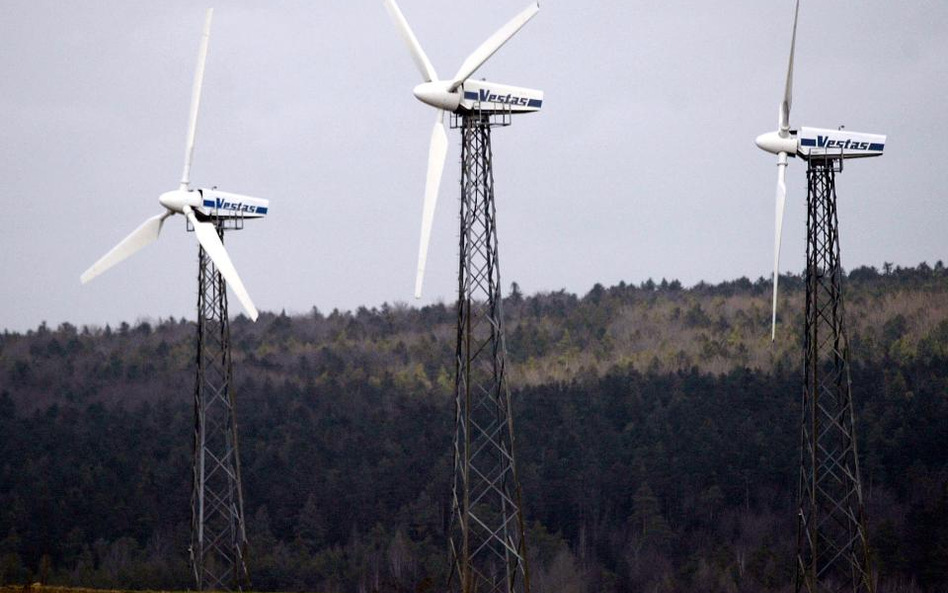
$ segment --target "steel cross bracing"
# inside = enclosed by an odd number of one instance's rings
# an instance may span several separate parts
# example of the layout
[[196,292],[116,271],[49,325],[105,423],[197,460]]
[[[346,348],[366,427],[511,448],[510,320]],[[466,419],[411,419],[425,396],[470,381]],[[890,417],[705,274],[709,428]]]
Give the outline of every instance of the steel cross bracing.
[[476,113],[454,120],[462,135],[462,161],[456,367],[456,431],[454,443],[454,477],[450,539],[452,559],[449,589],[463,593],[529,593],[529,574],[527,565],[520,488],[515,469],[513,424],[507,378],[492,170],[491,126],[509,123],[504,117],[493,119],[487,114]]
[[796,590],[809,592],[873,592],[856,443],[848,348],[844,324],[835,178],[837,159],[811,159],[808,169],[808,187],[806,301],[804,352],[804,383],[802,407]]
[[[197,359],[197,372],[194,400],[195,413],[191,537],[190,557],[197,590],[240,590],[249,584],[245,558],[247,543],[245,531],[232,375],[226,284],[204,249],[199,249]],[[225,220],[213,218],[219,235],[223,242]],[[241,228],[233,221],[227,221],[228,228]]]

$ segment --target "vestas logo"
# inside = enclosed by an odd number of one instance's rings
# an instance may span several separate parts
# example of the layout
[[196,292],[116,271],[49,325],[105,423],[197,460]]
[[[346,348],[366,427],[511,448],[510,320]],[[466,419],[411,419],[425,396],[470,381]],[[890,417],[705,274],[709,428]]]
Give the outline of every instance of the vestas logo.
[[816,139],[810,138],[803,138],[800,143],[805,146],[827,149],[882,151],[884,148],[884,144],[854,141],[851,139],[832,139],[827,136],[818,135]]
[[507,95],[499,95],[487,89],[479,89],[478,92],[468,91],[465,92],[465,99],[486,102],[504,104],[515,106],[532,107],[540,108],[543,101],[526,97],[519,97],[508,93]]
[[203,204],[205,207],[220,210],[228,210],[253,214],[266,214],[269,208],[265,207],[224,200],[220,198],[215,198],[215,200],[204,200]]
[[480,89],[478,98],[482,102],[489,102],[507,104],[525,106],[529,105],[529,99],[525,97],[517,97],[510,94],[504,96],[500,96],[490,92],[486,89]]

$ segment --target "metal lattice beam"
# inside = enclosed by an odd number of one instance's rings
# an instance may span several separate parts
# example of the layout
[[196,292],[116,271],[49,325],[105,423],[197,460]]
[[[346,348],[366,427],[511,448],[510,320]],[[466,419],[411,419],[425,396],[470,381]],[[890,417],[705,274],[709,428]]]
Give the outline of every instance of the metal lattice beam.
[[[232,370],[226,287],[224,280],[202,247],[199,251],[197,352],[197,373],[194,397],[195,423],[194,428],[192,510],[190,558],[197,590],[240,590],[249,583],[245,557],[247,543],[245,531],[234,396],[232,389]],[[224,221],[215,219],[218,234],[223,242]]]
[[810,593],[873,592],[856,442],[848,347],[844,325],[840,256],[834,159],[810,160],[808,171],[807,255],[803,411],[801,422],[801,455],[799,493],[796,590]]
[[[529,573],[527,565],[520,489],[514,462],[514,433],[506,371],[506,362],[492,170],[491,126],[495,124],[488,115],[478,113],[460,118],[457,123],[462,133],[462,165],[457,323],[456,378],[456,431],[454,443],[454,482],[452,496],[451,544],[452,568],[449,584],[450,590],[464,593],[529,593]],[[509,124],[509,118],[500,118],[498,126]]]

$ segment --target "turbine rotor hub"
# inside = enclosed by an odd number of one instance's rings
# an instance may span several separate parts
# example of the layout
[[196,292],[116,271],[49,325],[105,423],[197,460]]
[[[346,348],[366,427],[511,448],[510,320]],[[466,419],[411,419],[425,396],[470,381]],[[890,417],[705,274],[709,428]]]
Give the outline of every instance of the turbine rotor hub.
[[796,155],[797,151],[797,138],[790,133],[783,137],[779,131],[775,131],[758,136],[755,140],[756,145],[761,149],[767,152],[774,154],[786,153],[789,155]]
[[422,102],[436,108],[452,112],[456,111],[460,104],[461,99],[460,92],[456,90],[452,92],[449,89],[452,83],[441,81],[421,83],[413,89],[413,93],[416,98]]
[[183,213],[185,205],[195,208],[202,206],[200,192],[195,190],[188,190],[178,189],[161,194],[159,201],[166,209],[178,213]]

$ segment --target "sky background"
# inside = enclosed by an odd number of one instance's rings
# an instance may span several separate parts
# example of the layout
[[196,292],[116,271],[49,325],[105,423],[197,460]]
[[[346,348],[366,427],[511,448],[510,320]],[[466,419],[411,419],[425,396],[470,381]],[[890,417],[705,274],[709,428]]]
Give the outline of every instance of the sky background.
[[[785,74],[793,6],[792,0],[733,0],[727,1],[543,0],[540,14],[478,71],[476,78],[545,90],[544,108],[494,133],[494,167],[503,286],[516,280],[527,293],[562,289],[584,294],[592,285],[678,278],[685,284],[768,275],[772,266],[775,158],[754,147],[756,135],[774,130]],[[410,94],[420,77],[380,0],[322,0],[314,2],[231,2],[216,4],[191,183],[271,199],[271,214],[226,237],[227,249],[259,309],[292,313],[416,301],[412,297],[428,143],[434,112]],[[181,216],[168,220],[159,241],[83,287],[79,274],[149,216],[159,213],[158,194],[175,188],[181,172],[190,92],[205,5],[194,2],[4,0],[0,28],[0,294],[0,328],[22,331],[46,323],[97,324],[195,315],[197,247]],[[948,261],[948,211],[942,147],[948,135],[948,1],[809,0],[801,8],[791,124],[889,134],[885,157],[849,164],[837,182],[844,267]],[[400,0],[401,7],[439,73],[448,78],[481,42],[526,5],[526,0]],[[449,131],[450,149],[434,226],[423,303],[453,301],[456,281],[459,132]],[[791,160],[781,270],[802,271],[805,251],[805,163]]]

